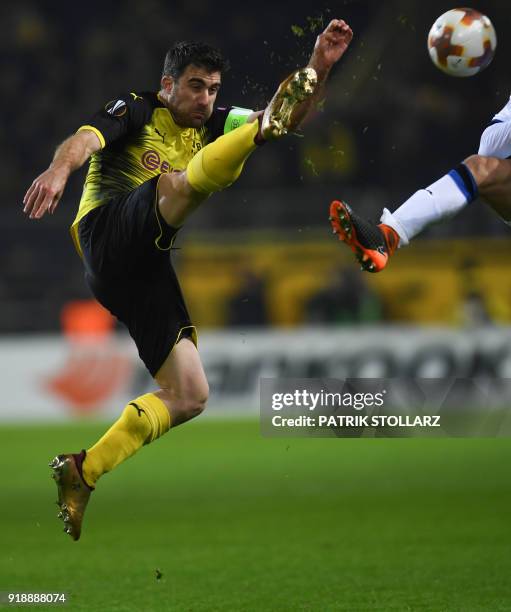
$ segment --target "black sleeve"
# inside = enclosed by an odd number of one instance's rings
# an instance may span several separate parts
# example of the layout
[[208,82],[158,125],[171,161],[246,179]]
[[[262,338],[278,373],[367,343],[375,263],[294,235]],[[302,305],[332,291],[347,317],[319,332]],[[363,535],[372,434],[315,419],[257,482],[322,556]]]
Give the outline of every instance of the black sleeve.
[[219,107],[215,108],[211,116],[205,125],[208,135],[208,139],[210,142],[216,139],[220,136],[229,132],[237,128],[246,123],[249,116],[255,112],[251,109],[235,106],[228,107]]
[[153,99],[154,94],[137,94],[132,92],[114,99],[109,102],[100,110],[92,116],[88,122],[80,127],[78,131],[86,129],[92,129],[97,135],[103,147],[129,133],[138,130],[150,120],[153,111],[156,105]]
[[216,140],[220,136],[224,134],[224,129],[227,118],[229,114],[233,107],[218,107],[214,109],[212,114],[206,123],[205,127],[208,133],[208,140],[211,141]]

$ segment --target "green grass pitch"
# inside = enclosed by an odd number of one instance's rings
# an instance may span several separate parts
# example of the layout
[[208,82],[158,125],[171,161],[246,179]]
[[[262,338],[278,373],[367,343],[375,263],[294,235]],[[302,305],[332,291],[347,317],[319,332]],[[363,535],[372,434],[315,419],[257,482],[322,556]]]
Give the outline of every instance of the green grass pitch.
[[0,591],[68,592],[67,610],[102,611],[238,611],[429,610],[434,611],[511,610],[511,486],[511,440],[409,439],[267,439],[260,436],[257,421],[201,419],[176,429],[101,480],[89,506],[81,541],[74,543],[62,531],[62,523],[56,519],[55,491],[47,463],[58,452],[75,451],[93,442],[105,428],[91,425],[0,427],[1,488],[0,523]]

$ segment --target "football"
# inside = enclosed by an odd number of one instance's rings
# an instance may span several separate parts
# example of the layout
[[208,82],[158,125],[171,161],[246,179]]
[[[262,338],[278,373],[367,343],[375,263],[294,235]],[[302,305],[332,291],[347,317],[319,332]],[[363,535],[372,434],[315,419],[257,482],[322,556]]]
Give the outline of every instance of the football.
[[489,18],[474,9],[466,8],[458,8],[447,11],[436,20],[431,29],[428,36],[428,50],[433,63],[441,70],[451,76],[460,77],[472,76],[480,72],[489,65],[493,58],[497,42],[495,30]]

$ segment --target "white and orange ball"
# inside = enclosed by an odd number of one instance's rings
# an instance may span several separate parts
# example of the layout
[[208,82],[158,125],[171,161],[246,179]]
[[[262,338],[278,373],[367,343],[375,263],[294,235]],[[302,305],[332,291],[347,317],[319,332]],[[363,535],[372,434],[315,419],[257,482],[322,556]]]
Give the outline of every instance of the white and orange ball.
[[495,53],[497,42],[495,30],[489,18],[478,11],[468,8],[457,8],[448,11],[440,16],[433,25],[428,36],[428,48],[431,59],[438,68],[451,76],[460,77],[472,76],[480,72],[489,65],[493,58]]

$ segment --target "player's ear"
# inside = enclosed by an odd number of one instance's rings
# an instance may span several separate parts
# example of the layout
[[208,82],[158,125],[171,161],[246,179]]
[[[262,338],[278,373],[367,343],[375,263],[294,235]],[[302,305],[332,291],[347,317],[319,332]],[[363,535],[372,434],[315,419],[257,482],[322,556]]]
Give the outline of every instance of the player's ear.
[[162,90],[166,93],[170,94],[172,91],[174,83],[174,79],[170,76],[166,75],[164,75],[161,80],[161,84]]

